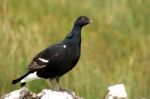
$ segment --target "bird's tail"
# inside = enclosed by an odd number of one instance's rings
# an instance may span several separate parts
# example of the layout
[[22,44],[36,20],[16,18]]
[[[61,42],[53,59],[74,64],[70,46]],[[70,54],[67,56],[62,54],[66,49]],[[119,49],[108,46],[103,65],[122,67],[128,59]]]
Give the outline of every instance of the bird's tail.
[[[23,79],[29,74],[31,73],[29,72],[27,72],[27,73],[20,77],[12,81],[12,84],[15,84],[19,82]],[[21,86],[25,85],[25,83],[22,83]]]

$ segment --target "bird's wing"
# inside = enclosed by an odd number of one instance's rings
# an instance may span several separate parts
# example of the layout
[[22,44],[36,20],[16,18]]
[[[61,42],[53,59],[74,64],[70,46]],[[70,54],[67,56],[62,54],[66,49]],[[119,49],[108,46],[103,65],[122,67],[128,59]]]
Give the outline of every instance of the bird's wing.
[[36,70],[41,68],[46,67],[46,64],[41,65],[35,61],[38,61],[36,60],[34,61],[33,61],[28,65],[28,69],[31,70]]
[[58,57],[63,54],[60,53],[63,53],[64,49],[62,44],[58,43],[60,44],[56,44],[54,45],[49,47],[42,51],[33,58],[32,62],[28,65],[28,69],[31,70],[35,70],[46,67],[49,62],[57,61]]

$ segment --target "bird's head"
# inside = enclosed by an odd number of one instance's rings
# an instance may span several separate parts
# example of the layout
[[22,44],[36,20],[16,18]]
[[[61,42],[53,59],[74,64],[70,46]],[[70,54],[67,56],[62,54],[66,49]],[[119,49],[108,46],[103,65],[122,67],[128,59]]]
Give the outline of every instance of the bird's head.
[[92,22],[88,17],[84,16],[81,16],[77,18],[75,22],[75,26],[81,26],[81,27],[86,25]]

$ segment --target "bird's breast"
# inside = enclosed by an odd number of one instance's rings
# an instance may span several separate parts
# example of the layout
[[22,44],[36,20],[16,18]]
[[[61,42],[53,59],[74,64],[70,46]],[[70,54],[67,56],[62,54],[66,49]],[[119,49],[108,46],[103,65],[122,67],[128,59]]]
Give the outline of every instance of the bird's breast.
[[80,57],[80,46],[77,44],[73,44],[75,43],[71,44],[64,44],[62,47],[64,48],[62,53],[60,54],[63,54],[59,56],[61,57],[57,57],[60,59],[61,64],[60,68],[61,66],[65,66],[69,69],[74,67],[78,61]]

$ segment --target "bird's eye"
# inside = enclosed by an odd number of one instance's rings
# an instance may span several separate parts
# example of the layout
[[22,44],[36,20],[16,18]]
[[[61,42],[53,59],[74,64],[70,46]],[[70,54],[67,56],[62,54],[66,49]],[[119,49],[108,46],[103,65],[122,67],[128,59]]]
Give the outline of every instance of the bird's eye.
[[85,21],[85,18],[81,18],[81,21]]

